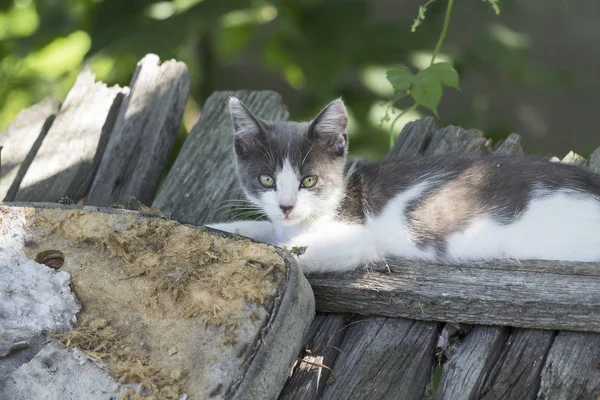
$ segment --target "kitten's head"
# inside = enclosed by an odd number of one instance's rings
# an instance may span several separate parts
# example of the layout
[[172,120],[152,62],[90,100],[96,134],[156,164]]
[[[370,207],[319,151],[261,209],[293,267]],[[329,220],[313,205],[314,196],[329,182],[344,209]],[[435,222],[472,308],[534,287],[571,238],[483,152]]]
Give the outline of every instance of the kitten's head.
[[334,211],[343,194],[343,171],[347,150],[347,116],[345,107],[341,99],[334,100],[322,110],[315,119],[309,122],[273,122],[265,121],[255,116],[236,98],[230,98],[229,104],[234,128],[234,147],[239,178],[248,199],[261,208],[272,221],[287,225],[295,225],[316,216]]

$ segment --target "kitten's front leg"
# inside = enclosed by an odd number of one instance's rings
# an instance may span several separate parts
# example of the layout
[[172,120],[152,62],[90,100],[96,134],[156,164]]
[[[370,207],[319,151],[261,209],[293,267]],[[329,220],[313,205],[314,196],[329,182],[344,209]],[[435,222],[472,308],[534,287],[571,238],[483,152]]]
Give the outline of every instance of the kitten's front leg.
[[[353,270],[363,266],[368,263],[377,260],[378,256],[375,244],[363,225],[332,222],[295,237],[286,243],[285,247],[293,252],[301,252],[296,258],[304,273],[313,272],[341,272]],[[303,253],[298,249],[292,250],[296,248],[307,247]]]
[[242,236],[248,237],[261,242],[270,243],[275,243],[275,234],[273,224],[269,221],[233,221],[235,222],[224,223],[208,224],[204,226],[220,230],[241,235]]

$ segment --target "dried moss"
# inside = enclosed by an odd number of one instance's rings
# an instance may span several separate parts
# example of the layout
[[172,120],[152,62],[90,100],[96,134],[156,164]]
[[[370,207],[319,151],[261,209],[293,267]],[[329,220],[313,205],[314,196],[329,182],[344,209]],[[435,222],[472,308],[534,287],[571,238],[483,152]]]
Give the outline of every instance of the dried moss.
[[[248,248],[246,240],[237,246],[232,246],[231,239],[206,234],[200,230],[182,225],[176,222],[156,219],[142,220],[131,218],[116,231],[109,222],[83,211],[72,211],[71,215],[52,228],[51,234],[65,237],[71,244],[79,247],[98,246],[107,260],[119,262],[128,278],[145,277],[155,283],[149,297],[140,299],[170,312],[178,312],[180,316],[190,318],[205,315],[205,322],[214,325],[227,323],[230,316],[239,313],[246,300],[261,305],[273,294],[274,286],[281,281],[283,272],[283,261],[265,246],[256,244]],[[183,306],[171,310],[171,301],[165,301],[165,294]],[[256,247],[264,247],[265,251],[256,254]],[[35,216],[43,218],[43,213]]]

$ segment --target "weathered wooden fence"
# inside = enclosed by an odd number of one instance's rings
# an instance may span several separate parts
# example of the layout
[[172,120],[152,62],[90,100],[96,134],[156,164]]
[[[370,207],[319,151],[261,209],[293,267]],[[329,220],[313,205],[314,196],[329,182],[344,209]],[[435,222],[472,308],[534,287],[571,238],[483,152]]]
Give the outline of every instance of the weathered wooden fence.
[[[451,266],[393,259],[389,264],[391,273],[383,266],[345,274],[309,276],[319,312],[304,343],[305,348],[280,395],[280,399],[459,399],[600,399],[600,264],[535,261],[478,263]],[[237,96],[257,115],[268,120],[285,120],[289,114],[279,95],[269,91],[214,92],[204,104],[199,122],[191,131],[157,195],[156,193],[180,124],[189,90],[189,77],[183,64],[170,61],[159,66],[156,56],[148,56],[140,63],[129,88],[108,87],[94,81],[93,75],[85,69],[63,103],[51,98],[23,111],[0,137],[3,148],[0,187],[0,200],[11,201],[56,202],[66,195],[78,204],[109,206],[114,203],[126,204],[131,196],[171,217],[198,225],[229,219],[235,211],[220,206],[241,195],[234,171],[231,128],[226,100],[229,95]],[[479,131],[450,126],[438,130],[432,118],[424,118],[406,126],[387,157],[405,158],[452,152],[524,154],[516,133],[494,145]],[[563,160],[600,172],[600,148],[587,159],[570,152]],[[433,371],[440,361],[444,363],[438,383]]]

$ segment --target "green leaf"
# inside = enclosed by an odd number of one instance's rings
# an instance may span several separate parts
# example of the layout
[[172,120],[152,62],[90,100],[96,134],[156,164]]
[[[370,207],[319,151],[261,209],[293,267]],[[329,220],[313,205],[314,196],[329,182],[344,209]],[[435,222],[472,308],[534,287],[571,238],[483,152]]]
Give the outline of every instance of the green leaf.
[[414,76],[408,69],[401,67],[395,67],[387,70],[387,78],[389,82],[390,82],[394,89],[395,93],[403,92],[409,89],[414,80]]
[[458,72],[454,69],[452,65],[446,62],[440,62],[432,65],[425,69],[420,71],[416,76],[432,81],[436,81],[445,86],[460,89],[459,84],[459,77]]
[[437,108],[442,97],[442,87],[441,83],[431,80],[421,79],[414,82],[411,92],[411,96],[416,103],[425,107],[432,111],[437,117]]

